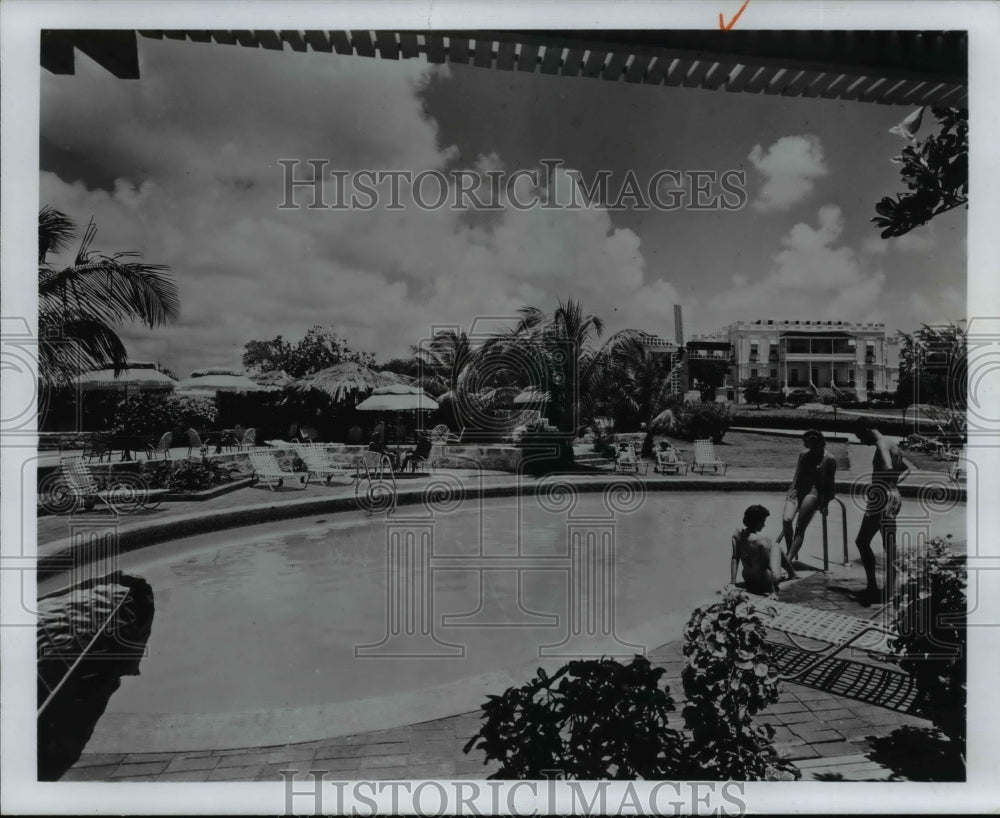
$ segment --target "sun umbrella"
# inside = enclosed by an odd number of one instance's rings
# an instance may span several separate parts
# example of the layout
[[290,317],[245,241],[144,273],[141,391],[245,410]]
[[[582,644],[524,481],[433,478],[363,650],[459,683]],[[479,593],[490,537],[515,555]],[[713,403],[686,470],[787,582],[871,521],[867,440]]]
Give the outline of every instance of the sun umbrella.
[[292,383],[293,379],[283,369],[267,371],[249,376],[252,381],[265,388],[272,391],[277,391]]
[[247,392],[266,391],[266,388],[255,383],[239,371],[235,370],[219,368],[194,370],[189,378],[180,381],[177,385],[178,390],[191,393],[196,392]]
[[378,387],[404,383],[406,379],[402,376],[388,371],[379,371],[355,362],[344,362],[297,379],[289,385],[291,389],[298,391],[316,390],[325,393],[336,403],[342,403],[353,397],[366,396]]
[[368,398],[358,404],[356,408],[361,411],[402,411],[423,410],[432,411],[439,408],[438,403],[417,386],[397,384],[383,387],[377,387]]
[[122,391],[131,392],[172,390],[178,384],[173,378],[157,370],[154,363],[137,363],[129,363],[129,368],[116,376],[113,368],[108,368],[86,372],[78,376],[78,383],[81,391]]

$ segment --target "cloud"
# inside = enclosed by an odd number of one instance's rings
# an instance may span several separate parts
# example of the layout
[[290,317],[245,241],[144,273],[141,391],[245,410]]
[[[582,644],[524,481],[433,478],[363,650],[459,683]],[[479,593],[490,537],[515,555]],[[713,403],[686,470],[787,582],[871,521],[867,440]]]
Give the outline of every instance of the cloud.
[[784,237],[768,273],[762,278],[752,280],[742,274],[733,277],[733,287],[718,294],[706,303],[706,311],[721,325],[740,319],[772,318],[786,319],[877,320],[879,300],[887,277],[880,271],[868,272],[852,248],[839,244],[845,222],[840,207],[827,205],[818,210],[816,226],[798,222]]
[[[638,235],[630,229],[616,228],[604,209],[519,211],[507,206],[483,219],[447,207],[430,211],[416,208],[404,193],[402,210],[278,209],[285,193],[280,159],[328,159],[327,170],[404,169],[415,171],[456,167],[457,155],[424,109],[421,91],[438,68],[415,61],[368,60],[143,40],[143,80],[125,83],[82,60],[75,76],[43,75],[42,136],[85,159],[87,173],[76,179],[64,169],[41,174],[41,199],[82,223],[93,217],[98,227],[95,250],[140,250],[146,261],[169,264],[180,289],[182,312],[179,324],[161,328],[125,327],[121,332],[133,359],[161,360],[182,375],[208,365],[238,365],[245,342],[277,335],[299,339],[312,324],[332,325],[355,348],[374,351],[381,359],[404,354],[437,324],[471,325],[477,316],[513,315],[524,303],[550,309],[560,297],[574,296],[606,319],[609,331],[632,326],[668,333],[678,293],[671,283],[648,273]],[[466,159],[466,167],[480,173],[505,167],[502,156],[495,154]],[[565,169],[559,170],[557,187],[576,183]],[[295,198],[307,205],[309,192],[298,188]],[[309,170],[300,163],[297,179]]]
[[826,175],[828,170],[824,162],[822,145],[817,135],[782,136],[764,152],[760,144],[755,145],[748,158],[763,178],[763,183],[752,204],[755,209],[762,212],[786,210],[807,198],[814,189],[814,179]]

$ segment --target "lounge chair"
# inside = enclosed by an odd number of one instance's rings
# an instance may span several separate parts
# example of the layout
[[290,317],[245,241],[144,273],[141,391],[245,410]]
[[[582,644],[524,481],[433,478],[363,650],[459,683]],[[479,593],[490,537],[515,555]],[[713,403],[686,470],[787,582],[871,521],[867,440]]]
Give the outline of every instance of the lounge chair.
[[248,428],[243,434],[237,443],[237,449],[240,451],[252,449],[256,444],[256,430],[253,428]]
[[[887,655],[893,653],[888,641],[896,635],[886,628],[882,620],[867,620],[852,616],[794,604],[768,600],[757,605],[758,610],[770,613],[772,618],[766,623],[767,627],[793,636],[827,643],[829,647],[809,652],[817,657],[792,673],[782,674],[780,678],[790,680],[803,676],[820,664],[849,647],[854,647],[869,653]],[[796,647],[805,650],[797,642]]]
[[689,465],[681,458],[678,449],[671,447],[666,450],[662,449],[656,450],[656,463],[653,471],[663,474],[680,474],[682,470],[686,473]]
[[631,471],[637,473],[645,473],[648,469],[648,465],[642,461],[632,444],[628,444],[621,447],[617,453],[614,470],[624,472]]
[[[139,508],[153,509],[159,505],[166,489],[148,489],[136,475],[121,476],[107,486],[101,486],[81,456],[59,459],[67,503],[66,511],[72,511],[81,504],[88,511],[93,509],[97,501],[101,501],[112,511],[117,514],[126,514],[131,513]],[[61,504],[57,499],[56,504]]]
[[725,475],[728,465],[716,455],[713,442],[709,439],[704,440],[696,440],[694,444],[695,446],[694,458],[691,470],[704,474],[707,468],[712,467],[717,475],[721,466],[722,472]]
[[255,480],[267,485],[273,492],[281,487],[286,480],[297,483],[300,489],[305,489],[308,484],[310,476],[310,472],[293,472],[283,470],[272,452],[264,450],[250,450],[249,457]]
[[333,477],[343,477],[353,480],[355,475],[350,472],[347,464],[335,460],[332,453],[322,444],[312,444],[300,443],[293,447],[296,453],[303,462],[310,475],[315,475],[317,479],[322,479],[328,486]]
[[147,460],[152,459],[157,455],[163,453],[165,461],[169,459],[169,452],[172,441],[172,432],[166,432],[161,436],[159,440],[155,445],[151,443],[147,445]]

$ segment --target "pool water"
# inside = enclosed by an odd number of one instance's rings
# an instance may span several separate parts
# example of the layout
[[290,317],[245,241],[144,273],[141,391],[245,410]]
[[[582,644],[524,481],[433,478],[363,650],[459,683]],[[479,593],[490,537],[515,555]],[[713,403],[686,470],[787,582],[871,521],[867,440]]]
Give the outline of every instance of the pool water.
[[[543,659],[560,663],[576,655],[623,655],[654,648],[679,634],[666,632],[638,642],[642,626],[671,614],[687,615],[729,581],[729,543],[747,505],[760,503],[773,510],[764,533],[778,536],[782,496],[775,493],[654,492],[625,510],[611,511],[602,493],[580,495],[571,511],[531,497],[465,501],[431,514],[422,507],[401,507],[392,517],[345,513],[212,533],[150,547],[121,556],[121,569],[145,578],[154,589],[156,612],[140,676],[124,678],[106,713],[119,715],[227,713],[299,707],[389,696],[505,669],[517,679]],[[933,532],[965,537],[963,505],[935,517]],[[809,530],[801,560],[818,565],[822,542],[818,518]],[[839,559],[839,517],[830,516],[831,557]],[[861,513],[848,502],[848,532],[852,544]]]

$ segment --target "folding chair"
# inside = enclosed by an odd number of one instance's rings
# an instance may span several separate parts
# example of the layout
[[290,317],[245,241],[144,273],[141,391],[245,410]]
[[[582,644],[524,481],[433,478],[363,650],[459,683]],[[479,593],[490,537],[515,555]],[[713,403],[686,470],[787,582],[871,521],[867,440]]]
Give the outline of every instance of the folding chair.
[[828,648],[810,652],[817,657],[793,673],[780,675],[783,680],[791,680],[805,675],[823,662],[851,646],[869,653],[887,655],[893,652],[888,640],[896,635],[880,622],[784,602],[768,601],[757,606],[759,611],[771,613],[771,620],[766,623],[769,628],[795,636],[829,644]]
[[694,461],[691,467],[691,471],[700,471],[703,475],[708,467],[712,467],[717,475],[721,466],[722,472],[725,475],[728,465],[716,455],[713,442],[709,439],[695,441]]
[[158,454],[163,454],[165,460],[169,460],[169,452],[172,441],[172,432],[165,432],[154,446],[151,442],[147,447],[147,460],[152,459]]
[[283,470],[272,452],[264,450],[252,450],[248,452],[255,479],[266,485],[274,491],[281,487],[285,480],[297,482],[299,489],[305,490],[310,478],[310,472],[293,472]]
[[85,510],[92,510],[97,501],[102,501],[114,514],[128,514],[142,507],[148,509],[156,508],[162,501],[162,496],[167,493],[165,489],[149,489],[141,483],[141,479],[134,475],[121,475],[116,478],[118,482],[102,487],[81,456],[59,459],[64,485],[66,508],[62,510],[60,501],[56,501],[61,510],[72,511],[82,503]]

